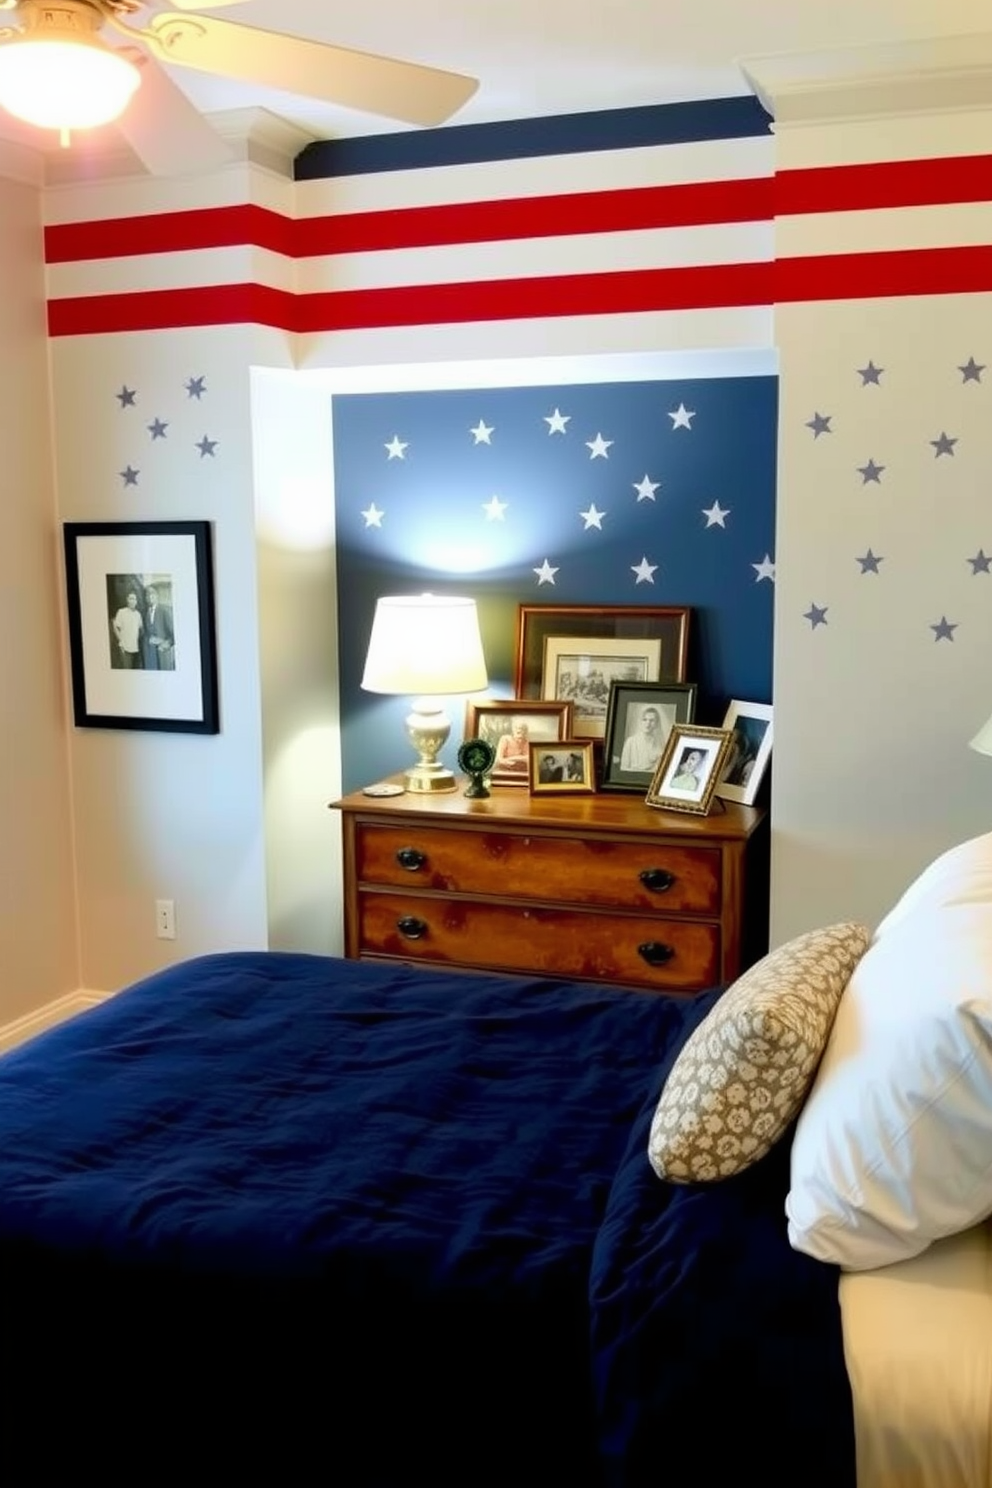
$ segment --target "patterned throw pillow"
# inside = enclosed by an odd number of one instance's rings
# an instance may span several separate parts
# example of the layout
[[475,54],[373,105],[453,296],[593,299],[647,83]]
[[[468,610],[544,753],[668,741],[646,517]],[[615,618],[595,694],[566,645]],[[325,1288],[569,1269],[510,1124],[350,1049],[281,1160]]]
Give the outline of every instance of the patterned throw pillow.
[[735,1175],[764,1156],[788,1128],[809,1091],[845,987],[869,942],[870,930],[861,924],[845,922],[805,933],[768,954],[730,986],[682,1048],[663,1089],[653,1117],[649,1141],[649,1160],[660,1178],[679,1183],[715,1181]]

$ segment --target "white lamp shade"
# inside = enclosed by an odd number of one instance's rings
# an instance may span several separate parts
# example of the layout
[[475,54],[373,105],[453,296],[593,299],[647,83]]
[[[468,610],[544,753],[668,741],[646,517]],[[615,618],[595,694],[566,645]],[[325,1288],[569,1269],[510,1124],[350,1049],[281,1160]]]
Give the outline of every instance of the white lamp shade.
[[468,598],[425,594],[417,596],[398,596],[379,598],[376,607],[361,687],[368,691],[392,695],[432,696],[480,691],[489,685],[475,600]]
[[992,717],[990,717],[980,729],[976,735],[969,742],[969,747],[982,754],[992,756]]
[[31,125],[67,131],[91,128],[118,118],[140,83],[139,70],[127,58],[103,45],[96,37],[54,41],[30,36],[11,40],[0,45],[0,107]]

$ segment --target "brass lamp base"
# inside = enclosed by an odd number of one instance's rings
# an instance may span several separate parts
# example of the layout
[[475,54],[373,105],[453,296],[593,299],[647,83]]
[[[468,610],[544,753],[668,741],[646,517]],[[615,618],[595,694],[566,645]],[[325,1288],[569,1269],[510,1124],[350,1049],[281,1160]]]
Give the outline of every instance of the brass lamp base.
[[414,702],[410,714],[404,719],[408,737],[419,755],[418,761],[405,772],[406,789],[410,792],[423,794],[453,791],[458,787],[453,772],[438,761],[437,757],[450,735],[451,723],[436,699],[422,698]]
[[443,767],[436,767],[433,773],[425,773],[418,764],[405,772],[404,778],[407,791],[411,793],[437,793],[455,790],[458,785],[452,772]]

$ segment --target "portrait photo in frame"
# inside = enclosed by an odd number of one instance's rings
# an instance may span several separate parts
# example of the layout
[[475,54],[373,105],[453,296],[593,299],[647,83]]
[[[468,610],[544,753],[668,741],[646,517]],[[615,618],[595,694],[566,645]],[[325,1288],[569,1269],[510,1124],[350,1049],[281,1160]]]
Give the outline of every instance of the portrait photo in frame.
[[552,635],[584,640],[596,638],[640,640],[658,639],[661,649],[658,681],[686,681],[689,627],[692,608],[681,606],[567,606],[519,604],[517,612],[516,653],[514,689],[518,698],[540,698],[546,696],[544,684],[545,639]]
[[63,531],[74,721],[77,727],[135,729],[212,734],[219,730],[210,523],[203,521],[65,523]]
[[691,723],[695,716],[697,685],[693,683],[615,682],[611,688],[607,713],[602,772],[600,788],[605,791],[616,790],[644,795],[653,778],[672,728],[678,723]]
[[479,737],[492,745],[497,753],[489,780],[492,785],[530,785],[530,742],[557,742],[571,736],[572,704],[566,701],[554,701],[469,699],[466,704],[465,738]]
[[719,798],[747,805],[754,803],[768,767],[772,748],[773,726],[773,705],[748,702],[734,699],[730,702],[723,723],[723,728],[733,733],[733,746],[715,791]]
[[560,794],[588,794],[596,791],[592,741],[573,738],[551,744],[531,743],[530,790],[533,795]]
[[664,751],[645,798],[646,804],[653,807],[702,815],[708,815],[716,786],[726,763],[733,740],[733,734],[727,730],[690,724],[675,724],[672,729]]
[[549,635],[545,637],[545,650],[542,685],[546,698],[570,701],[573,707],[573,735],[603,740],[611,686],[616,682],[657,681],[660,667],[661,641],[657,638],[585,638],[578,640],[570,636]]

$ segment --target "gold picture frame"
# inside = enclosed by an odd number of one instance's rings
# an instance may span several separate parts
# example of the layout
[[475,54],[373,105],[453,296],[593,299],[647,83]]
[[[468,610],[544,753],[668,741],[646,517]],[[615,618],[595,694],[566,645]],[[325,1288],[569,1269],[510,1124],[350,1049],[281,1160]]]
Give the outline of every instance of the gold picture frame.
[[530,790],[533,795],[568,794],[590,794],[595,792],[593,745],[591,740],[571,738],[551,744],[535,743],[530,744]]
[[646,804],[651,807],[701,815],[709,813],[715,790],[725,768],[733,745],[733,734],[729,729],[687,724],[674,724],[645,799]]

